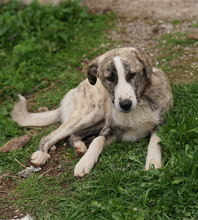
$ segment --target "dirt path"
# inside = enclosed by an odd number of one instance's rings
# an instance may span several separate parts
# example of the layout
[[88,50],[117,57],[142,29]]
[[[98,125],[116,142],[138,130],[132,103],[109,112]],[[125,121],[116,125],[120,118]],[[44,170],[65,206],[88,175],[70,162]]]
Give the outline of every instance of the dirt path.
[[126,18],[130,19],[139,18],[143,19],[148,18],[155,20],[164,19],[162,20],[183,19],[187,19],[192,18],[198,14],[198,0],[165,0],[161,1],[157,0],[120,0],[97,0],[99,1],[91,0],[83,0],[83,4],[91,10],[94,11],[99,11],[112,10],[116,12],[120,18]]
[[[83,0],[83,4],[88,7],[91,12],[99,12],[103,13],[107,11],[115,11],[118,16],[119,23],[118,30],[112,33],[112,38],[116,40],[123,40],[126,42],[121,45],[126,46],[137,45],[142,48],[146,48],[155,45],[156,37],[159,37],[160,34],[167,33],[173,33],[178,31],[183,32],[187,31],[189,32],[198,33],[198,28],[189,27],[189,20],[198,21],[198,0],[166,0],[162,1],[156,0],[114,0],[98,0],[96,5],[96,0]],[[179,20],[186,21],[179,25],[173,25],[172,22],[174,20]]]

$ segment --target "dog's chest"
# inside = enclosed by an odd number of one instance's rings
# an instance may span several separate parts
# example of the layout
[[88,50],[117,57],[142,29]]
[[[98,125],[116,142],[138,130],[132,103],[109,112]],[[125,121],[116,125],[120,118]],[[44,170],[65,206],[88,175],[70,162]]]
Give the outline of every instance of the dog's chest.
[[112,111],[112,115],[113,123],[121,128],[125,129],[126,128],[135,128],[141,126],[146,123],[153,123],[157,124],[159,120],[160,112],[159,110],[153,111],[149,108],[146,106],[142,106],[138,107],[129,113],[124,113],[116,111],[118,110],[113,109]]
[[142,107],[137,107],[136,109],[129,113],[123,113],[119,112],[114,109],[113,108],[112,115],[113,123],[115,127],[116,127],[118,132],[117,133],[119,139],[124,140],[122,139],[127,139],[131,141],[134,141],[142,137],[144,137],[148,135],[159,122],[160,115],[160,111],[153,111],[147,107],[141,106]]

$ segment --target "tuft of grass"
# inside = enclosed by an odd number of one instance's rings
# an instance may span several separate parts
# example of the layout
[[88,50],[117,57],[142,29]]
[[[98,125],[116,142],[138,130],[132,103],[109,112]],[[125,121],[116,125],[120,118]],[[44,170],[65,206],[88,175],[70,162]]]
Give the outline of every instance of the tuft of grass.
[[196,20],[190,24],[189,27],[193,27],[198,28],[198,21]]
[[171,22],[174,26],[179,25],[182,21],[183,20],[176,19]]

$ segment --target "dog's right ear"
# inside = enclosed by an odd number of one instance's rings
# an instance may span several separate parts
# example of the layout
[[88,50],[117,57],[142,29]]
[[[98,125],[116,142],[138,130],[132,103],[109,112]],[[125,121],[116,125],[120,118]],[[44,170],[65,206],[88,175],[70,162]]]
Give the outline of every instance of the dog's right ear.
[[96,64],[92,64],[88,67],[87,71],[87,75],[89,82],[91,85],[95,85],[97,80],[97,78],[98,66]]

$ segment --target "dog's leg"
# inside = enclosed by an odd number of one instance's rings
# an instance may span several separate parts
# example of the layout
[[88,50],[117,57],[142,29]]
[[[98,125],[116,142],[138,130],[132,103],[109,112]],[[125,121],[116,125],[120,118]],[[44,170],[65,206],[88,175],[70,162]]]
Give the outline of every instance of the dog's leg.
[[74,176],[79,177],[81,177],[89,173],[94,165],[97,161],[99,156],[103,149],[105,143],[105,139],[107,139],[103,136],[99,136],[95,138],[90,145],[87,152],[85,154],[76,165],[75,168],[74,172]]
[[160,139],[156,134],[155,132],[152,132],[150,140],[148,147],[147,155],[146,160],[145,170],[149,170],[149,168],[153,165],[155,169],[161,168],[162,164],[161,163],[161,149],[159,144],[158,146],[158,141],[159,143]]
[[100,132],[104,126],[104,120],[102,120],[97,123],[93,125],[92,125],[86,129],[80,131],[72,135],[68,139],[69,144],[74,147],[74,148],[76,155],[80,156],[84,155],[87,150],[87,148],[85,144],[82,140],[88,137],[94,136],[98,136]]
[[[78,134],[78,132],[82,130],[87,129],[90,127],[90,123],[92,123],[92,128],[94,124],[96,124],[101,121],[101,119],[96,117],[97,115],[97,108],[94,112],[93,110],[90,114],[87,114],[87,119],[86,117],[78,119],[76,123],[72,120],[66,122],[53,132],[47,136],[42,138],[39,144],[38,150],[32,154],[31,161],[31,163],[35,166],[39,166],[45,164],[46,162],[50,157],[48,153],[50,147],[60,140],[70,136],[73,134]],[[78,149],[80,146],[81,150],[83,147],[83,151],[86,151],[86,147],[82,141],[78,142],[75,142],[74,144]],[[86,132],[89,133],[91,132]]]
[[82,124],[77,125],[68,129],[66,128],[71,127],[67,125],[70,123],[64,123],[66,124],[62,124],[60,127],[50,134],[49,135],[42,138],[39,144],[38,150],[32,154],[31,159],[31,163],[35,166],[39,166],[45,164],[46,162],[50,157],[50,156],[48,153],[49,149],[57,142],[73,134]]
[[46,146],[45,144],[49,139],[49,137],[48,136],[44,136],[41,140],[39,144],[38,150],[33,153],[31,157],[31,161],[32,165],[37,166],[35,167],[40,166],[46,163],[46,161],[50,158],[50,154],[49,156],[48,152],[52,145],[50,145]]
[[49,156],[48,152],[50,147],[60,140],[69,137],[73,134],[82,138],[78,133],[88,128],[87,132],[91,130],[92,126],[100,124],[103,120],[103,126],[104,124],[105,113],[109,107],[108,98],[104,89],[100,83],[95,86],[89,85],[88,80],[84,80],[77,88],[70,90],[63,99],[61,103],[61,117],[63,124],[57,129],[46,137],[42,139],[39,145],[38,151],[33,154],[31,158],[31,163],[38,166],[45,164]]
[[116,136],[112,135],[112,131],[108,124],[101,130],[100,135],[93,140],[84,156],[80,159],[80,161],[76,164],[74,172],[74,176],[79,177],[81,177],[89,173],[93,167],[96,162],[97,162],[98,158],[104,147],[104,146],[108,145],[112,143],[115,137]]

